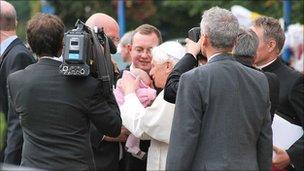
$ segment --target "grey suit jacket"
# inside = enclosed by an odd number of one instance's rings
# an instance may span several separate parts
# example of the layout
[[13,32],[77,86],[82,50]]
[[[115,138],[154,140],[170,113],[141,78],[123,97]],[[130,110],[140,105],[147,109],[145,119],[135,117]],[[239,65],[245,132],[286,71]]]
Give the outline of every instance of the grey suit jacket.
[[166,166],[166,170],[271,170],[272,148],[272,137],[270,107],[268,82],[264,74],[241,64],[235,61],[231,56],[225,55],[219,55],[212,58],[206,65],[198,67],[183,74],[180,81],[177,95],[175,112],[173,121]]

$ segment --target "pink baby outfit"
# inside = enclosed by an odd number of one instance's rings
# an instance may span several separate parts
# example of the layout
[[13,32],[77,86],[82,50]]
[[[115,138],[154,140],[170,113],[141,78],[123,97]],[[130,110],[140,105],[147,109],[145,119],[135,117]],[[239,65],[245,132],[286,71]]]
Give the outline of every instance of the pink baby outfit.
[[[156,90],[151,88],[145,84],[142,80],[140,80],[139,87],[135,92],[135,93],[139,100],[143,105],[145,107],[149,106],[156,97]],[[134,156],[140,158],[143,156],[139,154],[141,151],[139,147],[140,141],[140,139],[131,134],[128,138],[126,144],[127,151],[131,153]],[[120,89],[118,85],[116,89],[114,89],[114,93],[116,100],[119,105],[122,105],[124,102],[124,94],[122,90]],[[134,78],[135,79],[136,78],[132,73],[128,71],[124,71],[122,78],[123,80],[124,75],[127,74],[131,74]],[[128,84],[126,83],[121,83],[124,84]]]

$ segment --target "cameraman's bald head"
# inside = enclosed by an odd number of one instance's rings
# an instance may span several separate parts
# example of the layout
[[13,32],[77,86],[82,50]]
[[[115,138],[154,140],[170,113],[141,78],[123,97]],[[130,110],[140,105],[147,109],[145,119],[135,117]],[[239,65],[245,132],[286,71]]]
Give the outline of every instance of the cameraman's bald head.
[[105,33],[117,46],[119,39],[119,26],[117,22],[110,16],[103,13],[96,13],[89,17],[85,24],[91,28],[92,28],[95,26],[99,27],[97,28],[101,28],[103,27]]
[[16,30],[17,22],[17,16],[16,11],[13,5],[12,5],[8,2],[0,0],[0,31],[14,31]]

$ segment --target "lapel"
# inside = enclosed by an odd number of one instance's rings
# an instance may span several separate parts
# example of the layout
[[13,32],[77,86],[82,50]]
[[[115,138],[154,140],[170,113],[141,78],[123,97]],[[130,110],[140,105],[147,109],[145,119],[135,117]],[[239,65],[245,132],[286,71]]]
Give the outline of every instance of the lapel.
[[218,61],[227,60],[236,61],[234,57],[228,54],[224,53],[225,54],[220,54],[213,57],[206,63],[210,64],[208,63],[213,63]]
[[7,55],[10,50],[14,47],[19,44],[23,44],[21,40],[18,38],[16,38],[6,49],[3,53],[0,58],[0,66],[1,66],[4,60],[4,59]]

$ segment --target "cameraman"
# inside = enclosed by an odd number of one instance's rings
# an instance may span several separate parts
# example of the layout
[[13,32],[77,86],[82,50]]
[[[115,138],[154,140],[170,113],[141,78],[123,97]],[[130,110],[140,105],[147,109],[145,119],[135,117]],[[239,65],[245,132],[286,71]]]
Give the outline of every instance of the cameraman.
[[45,14],[37,14],[28,22],[27,31],[28,42],[32,49],[39,57],[38,63],[32,65],[23,70],[10,75],[8,79],[8,87],[10,107],[21,117],[21,124],[24,134],[24,140],[21,165],[25,166],[50,170],[96,170],[91,149],[89,135],[90,121],[95,124],[98,130],[104,134],[115,137],[119,135],[121,126],[121,121],[119,109],[113,95],[105,97],[102,90],[102,85],[97,79],[90,76],[81,78],[64,76],[59,73],[59,67],[61,63],[57,57],[61,55],[64,32],[64,24],[57,16]]

